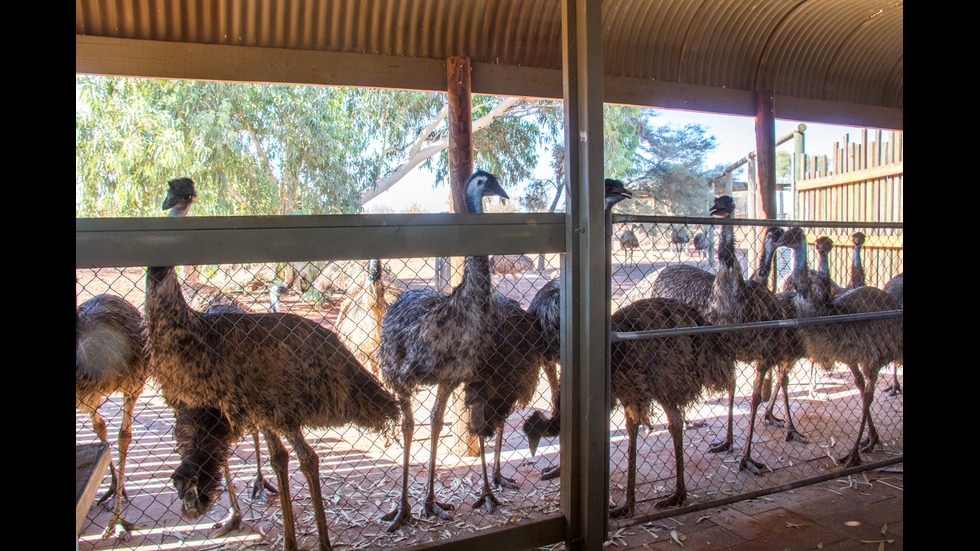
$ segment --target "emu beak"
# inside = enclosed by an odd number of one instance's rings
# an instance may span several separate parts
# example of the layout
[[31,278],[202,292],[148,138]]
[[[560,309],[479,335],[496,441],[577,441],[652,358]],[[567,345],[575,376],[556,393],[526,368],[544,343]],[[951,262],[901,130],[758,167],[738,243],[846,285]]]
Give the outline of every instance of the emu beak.
[[537,434],[529,434],[528,437],[529,449],[532,457],[534,457],[540,440],[541,436]]

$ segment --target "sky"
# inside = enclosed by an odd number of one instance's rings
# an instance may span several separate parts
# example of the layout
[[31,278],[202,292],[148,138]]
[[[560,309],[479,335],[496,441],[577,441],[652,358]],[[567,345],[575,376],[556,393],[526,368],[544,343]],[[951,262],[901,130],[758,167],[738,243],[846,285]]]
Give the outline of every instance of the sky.
[[[707,129],[707,133],[716,137],[716,148],[707,156],[707,166],[727,165],[739,160],[754,149],[755,135],[753,117],[733,116],[675,110],[658,110],[659,116],[654,120],[655,124],[681,126],[690,123],[700,124]],[[386,207],[397,213],[417,203],[423,212],[448,212],[448,192],[444,185],[433,190],[432,174],[417,168],[408,178],[369,203],[367,210]],[[843,142],[848,135],[851,142],[860,141],[861,128],[803,122],[806,126],[805,137],[805,152],[809,155],[831,154],[834,142]],[[777,139],[795,130],[802,122],[776,119],[775,134]],[[548,179],[553,176],[545,158],[535,171],[535,177]],[[779,151],[793,152],[792,141],[776,148]]]

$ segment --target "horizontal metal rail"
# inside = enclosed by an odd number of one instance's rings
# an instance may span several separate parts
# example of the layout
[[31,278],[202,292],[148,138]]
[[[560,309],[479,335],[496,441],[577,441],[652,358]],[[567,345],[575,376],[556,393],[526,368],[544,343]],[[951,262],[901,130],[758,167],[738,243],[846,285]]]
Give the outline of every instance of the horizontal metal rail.
[[628,332],[611,332],[611,342],[615,342],[677,336],[704,333],[715,333],[767,328],[804,326],[854,322],[877,319],[886,319],[904,316],[904,310],[891,310],[887,311],[828,316],[822,316],[800,319],[787,319],[724,325],[690,326],[656,330]]
[[76,268],[115,267],[159,265],[214,264],[311,260],[351,260],[377,258],[403,258],[478,254],[557,253],[565,251],[565,218],[563,214],[418,214],[294,216],[76,219]]
[[822,228],[851,228],[858,227],[872,229],[904,229],[904,222],[820,221],[780,220],[774,219],[735,219],[708,217],[662,216],[626,214],[612,214],[612,223],[634,223],[700,225],[762,226],[767,227],[777,226],[781,227]]

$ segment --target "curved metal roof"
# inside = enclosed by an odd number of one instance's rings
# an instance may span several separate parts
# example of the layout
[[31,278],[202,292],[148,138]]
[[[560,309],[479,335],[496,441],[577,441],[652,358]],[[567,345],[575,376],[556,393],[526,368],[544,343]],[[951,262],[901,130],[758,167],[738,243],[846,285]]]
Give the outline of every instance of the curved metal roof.
[[[400,88],[445,89],[445,71],[429,65],[457,54],[471,58],[474,92],[561,97],[562,0],[114,0],[76,0],[76,72],[198,78],[291,81],[344,85],[386,85]],[[605,0],[601,3],[603,60],[607,101],[751,115],[754,107],[746,95],[765,88],[776,91],[777,117],[864,124],[880,119],[900,128],[903,108],[903,0]],[[200,51],[177,46],[221,46],[221,62],[209,67]],[[187,68],[166,67],[158,57],[175,58]],[[338,64],[346,69],[333,74],[325,67]],[[368,81],[358,68],[379,74]],[[179,58],[185,51],[193,51],[191,62]],[[310,58],[310,53],[347,55]],[[153,45],[144,52],[137,45]]]

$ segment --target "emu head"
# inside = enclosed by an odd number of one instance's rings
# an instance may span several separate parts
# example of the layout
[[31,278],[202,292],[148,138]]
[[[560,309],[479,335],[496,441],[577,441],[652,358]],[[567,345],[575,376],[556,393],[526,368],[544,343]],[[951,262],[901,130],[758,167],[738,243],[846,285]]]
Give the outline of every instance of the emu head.
[[529,418],[524,423],[522,428],[528,439],[530,454],[534,456],[541,438],[545,436],[557,436],[560,428],[557,417],[548,418],[539,410],[535,410]]
[[219,410],[213,408],[181,406],[176,408],[174,431],[181,462],[171,477],[181,503],[182,514],[187,518],[193,520],[205,514],[215,502],[221,491],[221,480],[222,470],[230,455],[234,435],[227,417]]
[[185,215],[197,196],[194,182],[189,178],[178,178],[168,182],[169,188],[168,192],[162,204],[162,210],[170,210],[169,216],[181,216]]
[[731,196],[724,195],[716,198],[712,206],[709,211],[709,215],[720,218],[730,218],[734,215],[735,209],[735,202]]
[[864,242],[865,242],[866,238],[865,234],[861,232],[856,232],[852,234],[852,241],[855,247],[859,247],[863,246]]
[[465,192],[467,211],[471,213],[483,213],[482,200],[483,197],[494,195],[509,199],[508,195],[504,190],[495,176],[482,170],[477,170],[468,178],[465,187]]
[[492,388],[484,381],[469,381],[464,387],[464,403],[469,409],[470,414],[467,428],[473,434],[482,438],[487,438],[493,435],[498,427],[505,421],[510,409],[504,399],[495,395]]
[[632,198],[631,192],[625,188],[625,185],[621,181],[613,179],[605,178],[604,183],[605,208],[607,211],[610,209],[616,204],[622,200]]
[[196,465],[190,462],[182,461],[171,477],[181,503],[181,510],[184,517],[191,520],[197,519],[207,513],[216,500],[221,491],[220,478],[220,469],[216,472],[202,469],[200,465]]

